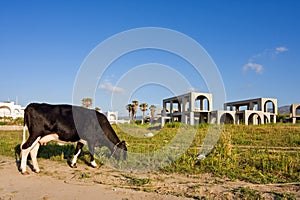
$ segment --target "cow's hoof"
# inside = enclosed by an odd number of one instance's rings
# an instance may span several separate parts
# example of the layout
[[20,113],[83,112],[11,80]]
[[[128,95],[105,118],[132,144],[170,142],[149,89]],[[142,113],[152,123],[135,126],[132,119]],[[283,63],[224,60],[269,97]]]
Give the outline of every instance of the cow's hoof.
[[27,171],[25,171],[20,173],[23,175],[29,175],[29,172]]
[[92,168],[97,169],[100,167],[97,165],[96,166],[92,165],[91,164]]
[[96,162],[95,161],[94,159],[90,164],[93,168],[99,168]]
[[76,162],[75,164],[70,164],[70,167],[73,168],[77,168]]
[[39,173],[43,172],[39,169],[38,170],[34,169],[33,171],[38,174]]

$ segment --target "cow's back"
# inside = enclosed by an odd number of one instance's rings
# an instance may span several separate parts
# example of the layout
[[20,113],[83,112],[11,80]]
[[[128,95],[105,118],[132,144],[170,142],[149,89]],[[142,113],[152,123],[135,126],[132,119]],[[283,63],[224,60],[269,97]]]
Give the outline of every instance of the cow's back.
[[49,134],[54,133],[58,134],[60,140],[67,141],[77,141],[80,139],[76,130],[74,123],[72,112],[72,105],[52,105],[44,103],[41,104],[37,103],[31,103],[26,107],[24,115],[24,124],[27,125],[29,132],[33,134],[38,134],[44,136]]

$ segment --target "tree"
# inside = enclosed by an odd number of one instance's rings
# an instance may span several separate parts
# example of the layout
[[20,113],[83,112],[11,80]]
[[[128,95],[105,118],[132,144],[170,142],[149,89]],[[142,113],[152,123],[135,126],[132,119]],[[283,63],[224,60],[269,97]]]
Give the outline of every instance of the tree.
[[82,106],[86,108],[90,108],[88,107],[92,106],[93,102],[93,99],[91,98],[83,98],[82,101]]
[[138,108],[138,101],[137,100],[133,100],[132,103],[132,112],[131,110],[132,114],[132,119],[135,118],[136,120],[136,115]]
[[144,122],[144,112],[148,110],[148,104],[146,103],[142,103],[139,105],[141,112],[142,110],[143,115],[142,116],[142,125]]
[[101,108],[97,107],[95,107],[95,110],[99,112],[101,111]]
[[151,105],[149,109],[150,109],[151,120],[151,124],[152,124],[154,119],[156,110],[156,106],[155,105]]
[[126,110],[127,110],[129,114],[129,118],[131,118],[130,113],[131,115],[133,105],[131,104],[127,104],[126,106]]

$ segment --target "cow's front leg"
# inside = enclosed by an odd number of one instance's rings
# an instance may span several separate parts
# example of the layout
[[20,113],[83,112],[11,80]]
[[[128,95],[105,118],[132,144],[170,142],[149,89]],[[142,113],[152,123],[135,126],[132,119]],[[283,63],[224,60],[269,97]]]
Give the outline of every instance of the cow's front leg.
[[27,170],[26,169],[27,163],[27,159],[28,155],[35,145],[39,142],[40,138],[41,137],[39,137],[35,139],[33,143],[29,142],[32,141],[32,138],[29,138],[21,147],[21,154],[20,152],[21,159],[20,170],[22,174],[28,174]]
[[77,162],[78,157],[80,154],[84,145],[83,143],[79,142],[78,142],[76,147],[74,156],[73,157],[71,162],[70,167],[75,168],[77,168],[76,162]]
[[93,168],[98,168],[98,166],[95,160],[94,155],[94,147],[95,145],[91,143],[88,143],[88,147],[90,155],[90,163]]
[[94,158],[94,156],[95,155],[91,154],[90,153],[91,161],[90,163],[93,168],[98,168],[98,166]]

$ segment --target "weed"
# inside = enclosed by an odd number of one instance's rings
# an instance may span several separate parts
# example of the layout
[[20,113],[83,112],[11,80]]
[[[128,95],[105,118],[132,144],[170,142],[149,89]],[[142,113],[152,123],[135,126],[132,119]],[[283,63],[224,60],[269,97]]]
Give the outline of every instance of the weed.
[[295,195],[293,194],[285,193],[271,192],[274,196],[274,199],[279,200],[295,200],[297,199]]
[[235,189],[232,191],[239,199],[250,200],[259,200],[264,198],[255,190],[251,189],[247,187],[242,187],[240,188]]
[[138,178],[133,176],[125,175],[127,174],[122,174],[123,177],[126,178],[128,183],[133,186],[142,186],[150,183],[150,179],[148,178]]

